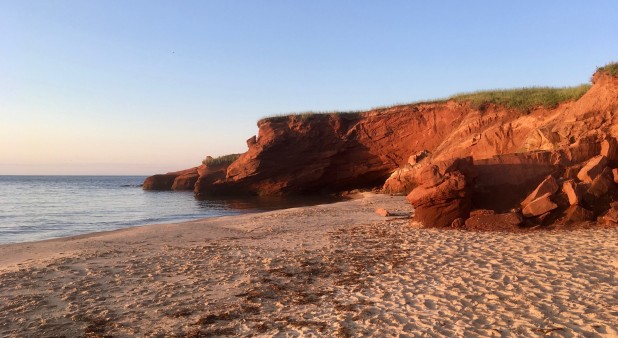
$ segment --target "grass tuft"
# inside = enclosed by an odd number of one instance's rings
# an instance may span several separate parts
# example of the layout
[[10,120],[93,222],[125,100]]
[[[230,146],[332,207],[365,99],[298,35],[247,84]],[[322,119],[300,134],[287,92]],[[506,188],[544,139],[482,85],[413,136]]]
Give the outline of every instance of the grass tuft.
[[449,99],[460,101],[469,101],[474,108],[480,108],[488,104],[494,104],[508,108],[524,111],[529,111],[537,107],[554,108],[564,102],[578,99],[586,93],[591,86],[588,84],[584,84],[574,87],[550,88],[552,87],[536,87],[501,90],[480,91],[476,92],[457,94]]
[[205,165],[210,166],[228,165],[230,164],[240,157],[241,154],[230,154],[228,155],[221,156],[214,158],[213,158],[209,156],[201,162]]
[[598,71],[602,71],[609,75],[616,77],[618,76],[618,62],[613,62],[601,67],[600,67],[596,70]]
[[326,115],[352,118],[360,115],[361,111],[348,111],[344,112],[340,111],[308,111],[308,112],[281,114],[265,117],[259,120],[258,124],[265,122],[279,122],[286,121],[291,118],[294,117],[302,122],[309,121],[317,117]]

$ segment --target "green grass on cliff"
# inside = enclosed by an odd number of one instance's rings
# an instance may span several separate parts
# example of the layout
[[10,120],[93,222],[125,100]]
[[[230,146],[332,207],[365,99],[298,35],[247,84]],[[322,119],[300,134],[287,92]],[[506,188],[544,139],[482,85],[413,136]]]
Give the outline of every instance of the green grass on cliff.
[[203,164],[209,166],[229,165],[230,164],[240,157],[241,154],[228,154],[230,155],[225,155],[214,158],[210,157],[208,157],[202,161]]
[[[575,101],[585,94],[592,85],[587,84],[583,84],[575,87],[563,87],[559,88],[547,87],[533,87],[512,89],[494,90],[488,90],[458,94],[444,99],[440,99],[403,104],[372,108],[371,110],[382,110],[399,106],[421,104],[442,103],[449,100],[453,100],[462,102],[467,101],[471,102],[472,107],[478,109],[489,104],[494,104],[508,108],[527,112],[537,107],[554,108],[561,103],[568,101]],[[354,118],[364,111],[353,111],[343,112],[339,111],[321,112],[308,111],[310,112],[275,115],[263,118],[258,121],[258,124],[265,122],[282,122],[294,117],[301,121],[309,121],[317,116],[332,115]],[[618,63],[614,63],[598,69],[607,71],[611,75],[618,72]]]
[[307,112],[295,113],[275,115],[265,117],[259,120],[258,124],[268,121],[269,122],[278,122],[287,121],[289,118],[294,117],[301,121],[309,121],[313,119],[318,116],[322,116],[327,115],[353,118],[351,117],[356,117],[363,111],[344,111],[346,112],[338,111],[327,111],[323,112],[309,111]]
[[618,76],[618,62],[614,62],[606,65],[597,69],[597,71],[602,71],[612,76]]
[[529,111],[536,107],[554,108],[564,102],[578,99],[586,93],[591,86],[588,84],[583,84],[578,86],[572,87],[553,88],[549,87],[536,87],[500,90],[493,90],[459,94],[451,97],[449,99],[460,101],[469,101],[474,108],[480,108],[488,104],[494,104],[508,108],[523,111]]

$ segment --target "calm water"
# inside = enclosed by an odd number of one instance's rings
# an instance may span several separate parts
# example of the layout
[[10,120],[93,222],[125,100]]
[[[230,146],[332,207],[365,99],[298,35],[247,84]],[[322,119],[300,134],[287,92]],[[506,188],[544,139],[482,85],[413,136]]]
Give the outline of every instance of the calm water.
[[139,186],[146,177],[138,176],[0,176],[0,244],[5,243],[21,242],[61,237],[155,223],[166,223],[201,218],[236,214],[333,201],[321,199],[317,200],[261,199],[196,200],[192,192],[159,192],[143,191]]

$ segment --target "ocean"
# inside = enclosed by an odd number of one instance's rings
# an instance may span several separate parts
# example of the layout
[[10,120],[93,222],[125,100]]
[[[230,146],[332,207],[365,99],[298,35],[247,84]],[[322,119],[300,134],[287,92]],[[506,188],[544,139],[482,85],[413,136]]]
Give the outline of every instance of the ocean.
[[192,192],[144,191],[140,186],[145,176],[0,176],[0,244],[33,241],[118,229],[148,224],[177,222],[201,218],[231,215],[327,202],[333,202],[335,198],[271,199],[256,198],[236,199],[196,199]]

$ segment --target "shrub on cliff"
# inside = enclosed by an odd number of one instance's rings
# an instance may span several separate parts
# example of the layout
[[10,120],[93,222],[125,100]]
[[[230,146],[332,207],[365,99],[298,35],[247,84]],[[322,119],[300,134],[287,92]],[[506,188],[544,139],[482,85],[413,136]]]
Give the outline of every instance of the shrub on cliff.
[[205,165],[210,166],[229,165],[230,164],[240,157],[241,154],[227,154],[229,155],[225,155],[214,158],[213,158],[209,156],[201,162]]
[[606,65],[597,69],[597,71],[601,71],[606,73],[609,75],[614,76],[618,76],[618,62],[614,62]]
[[469,101],[474,108],[479,108],[489,104],[494,104],[508,108],[524,111],[529,111],[537,107],[554,108],[561,103],[568,101],[575,101],[585,94],[591,86],[587,84],[583,84],[575,87],[551,88],[552,87],[536,87],[501,90],[480,91],[476,92],[459,94],[451,97],[450,99],[461,101]]

